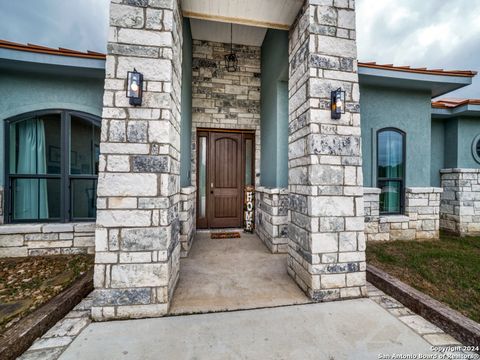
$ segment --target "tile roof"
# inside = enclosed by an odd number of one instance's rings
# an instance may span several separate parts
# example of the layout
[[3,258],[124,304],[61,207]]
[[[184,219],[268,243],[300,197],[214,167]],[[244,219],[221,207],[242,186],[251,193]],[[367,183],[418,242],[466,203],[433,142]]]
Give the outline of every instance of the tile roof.
[[432,107],[437,108],[441,108],[445,109],[456,108],[463,105],[480,105],[480,99],[469,99],[449,98],[445,98],[433,101],[432,102]]
[[[21,44],[0,39],[0,48],[4,48],[22,51],[27,51],[31,52],[74,57],[97,59],[105,59],[106,55],[102,53],[90,51],[84,52],[63,48],[53,48],[32,44]],[[465,77],[474,77],[477,73],[476,71],[464,70],[449,70],[437,69],[417,68],[413,68],[409,66],[395,66],[392,64],[378,64],[375,62],[358,62],[358,66],[365,68],[371,68],[405,72],[426,74]]]
[[90,51],[84,52],[63,48],[51,48],[43,46],[32,44],[22,44],[8,41],[0,39],[0,48],[4,48],[8,49],[38,53],[57,55],[64,56],[95,59],[100,59],[102,60],[106,58],[106,55],[102,53]]
[[395,66],[392,64],[378,64],[375,62],[358,62],[358,66],[366,68],[371,68],[387,70],[407,72],[414,73],[426,74],[437,75],[451,76],[468,77],[474,77],[477,73],[476,71],[464,70],[449,70],[437,69],[417,68],[413,68],[409,66]]

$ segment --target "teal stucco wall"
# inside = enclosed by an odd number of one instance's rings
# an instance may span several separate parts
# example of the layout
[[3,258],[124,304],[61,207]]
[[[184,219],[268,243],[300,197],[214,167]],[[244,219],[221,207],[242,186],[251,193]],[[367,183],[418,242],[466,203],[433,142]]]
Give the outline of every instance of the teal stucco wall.
[[182,61],[182,77],[181,100],[181,142],[180,146],[181,150],[180,161],[180,181],[183,188],[191,185],[191,170],[192,118],[192,40],[190,22],[188,18],[184,18],[183,23],[183,38]]
[[288,183],[288,72],[288,31],[268,29],[261,50],[261,185],[269,188],[287,187]]
[[[0,69],[0,158],[4,164],[5,149],[4,134],[5,119],[31,111],[47,109],[67,109],[81,111],[98,116],[102,114],[104,82],[103,78],[77,77],[56,76],[55,74],[46,74],[31,72],[7,71]],[[4,167],[0,165],[0,185],[4,185]]]
[[463,118],[458,118],[458,160],[457,167],[464,168],[480,168],[480,164],[476,162],[472,154],[472,145],[473,141],[476,136],[480,135],[480,118],[467,117]]
[[439,122],[443,122],[445,131],[445,139],[444,156],[445,160],[444,164],[444,168],[480,168],[480,164],[476,162],[472,154],[472,145],[473,141],[477,135],[480,135],[480,117],[460,117],[456,118],[433,120]]
[[431,132],[431,185],[436,187],[440,187],[440,170],[445,168],[445,124],[443,120],[439,119],[432,119]]
[[376,136],[379,129],[390,127],[398,128],[406,133],[406,186],[419,187],[430,186],[431,170],[430,164],[431,152],[431,98],[429,92],[406,90],[366,86],[360,85],[360,92],[362,144],[364,181],[364,187],[376,187]]

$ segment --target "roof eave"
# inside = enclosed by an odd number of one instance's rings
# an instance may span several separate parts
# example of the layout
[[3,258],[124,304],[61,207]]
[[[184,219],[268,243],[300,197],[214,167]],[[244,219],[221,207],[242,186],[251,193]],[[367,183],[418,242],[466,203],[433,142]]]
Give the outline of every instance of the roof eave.
[[430,91],[432,98],[437,97],[469,85],[472,83],[473,73],[471,76],[459,75],[453,75],[450,73],[447,75],[413,72],[363,66],[359,65],[358,72],[360,79],[360,84],[369,84],[395,88],[416,89]]
[[25,64],[38,64],[58,66],[96,70],[100,70],[104,71],[105,67],[105,59],[99,58],[82,57],[72,56],[65,56],[61,55],[17,50],[5,48],[0,48],[0,60],[16,62],[21,62]]
[[432,107],[432,118],[444,118],[467,117],[480,117],[480,105],[476,104],[465,104],[453,108],[439,107]]

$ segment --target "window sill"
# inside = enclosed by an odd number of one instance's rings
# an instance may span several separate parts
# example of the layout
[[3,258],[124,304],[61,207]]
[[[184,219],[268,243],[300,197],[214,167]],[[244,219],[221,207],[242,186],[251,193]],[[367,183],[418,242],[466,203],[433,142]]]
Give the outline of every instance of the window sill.
[[396,214],[394,215],[380,215],[379,217],[379,221],[382,223],[396,223],[407,222],[409,221],[409,217],[405,215],[400,214]]
[[95,222],[73,222],[71,223],[27,223],[5,224],[0,225],[0,234],[4,235],[7,234],[15,234],[38,233],[49,233],[72,232],[95,232]]

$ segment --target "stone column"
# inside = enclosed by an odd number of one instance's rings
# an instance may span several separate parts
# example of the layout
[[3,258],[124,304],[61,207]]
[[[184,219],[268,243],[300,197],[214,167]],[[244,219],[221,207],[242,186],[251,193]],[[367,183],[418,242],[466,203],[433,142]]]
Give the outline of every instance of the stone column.
[[475,235],[480,235],[480,169],[454,168],[441,170],[441,185],[443,189],[443,194],[441,195],[440,214],[440,228],[445,231],[462,236]]
[[[179,169],[180,147],[180,96],[182,36],[182,21],[177,0],[112,0],[110,8],[110,28],[106,72],[98,186],[95,271],[94,280],[95,291],[92,316],[96,320],[157,316],[167,313],[173,292],[178,279],[180,250],[178,205],[180,197]],[[135,69],[144,75],[143,104],[139,107],[132,107],[125,95],[127,71]]]
[[[363,185],[361,162],[359,98],[355,35],[355,19],[354,0],[307,0],[290,32],[289,41],[289,175],[290,209],[288,264],[289,273],[306,293],[315,301],[325,301],[366,296]],[[339,88],[346,90],[346,113],[338,120],[332,120],[330,112],[330,92]]]

